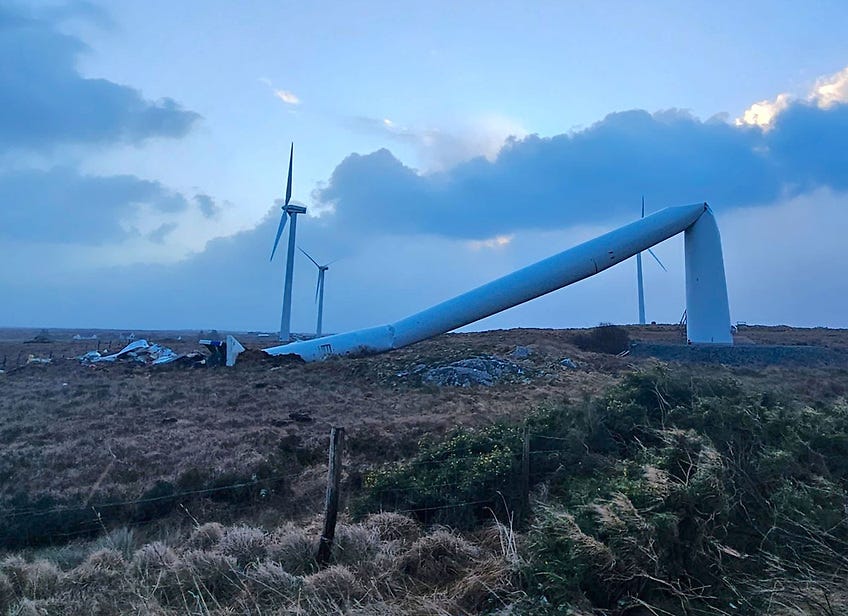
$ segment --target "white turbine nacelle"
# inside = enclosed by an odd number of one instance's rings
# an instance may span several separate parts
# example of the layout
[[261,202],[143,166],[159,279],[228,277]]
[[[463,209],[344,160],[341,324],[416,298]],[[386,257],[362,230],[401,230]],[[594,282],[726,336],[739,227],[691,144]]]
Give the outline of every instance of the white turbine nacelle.
[[296,355],[309,362],[339,355],[372,354],[400,348],[461,327],[594,275],[682,232],[685,240],[687,317],[687,337],[691,344],[733,344],[720,235],[712,213],[706,203],[668,208],[529,266],[392,324],[273,347],[265,350],[270,355]]

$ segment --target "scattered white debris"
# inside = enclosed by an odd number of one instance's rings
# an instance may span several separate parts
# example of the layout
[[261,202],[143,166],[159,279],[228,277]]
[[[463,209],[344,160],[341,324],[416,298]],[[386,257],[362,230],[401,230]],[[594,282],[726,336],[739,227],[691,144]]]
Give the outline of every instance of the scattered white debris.
[[239,354],[246,350],[244,346],[232,335],[228,335],[226,342],[226,366],[233,367]]
[[116,353],[109,355],[103,355],[97,351],[90,351],[77,358],[84,364],[112,363],[118,360],[127,361],[134,361],[140,363],[154,365],[161,365],[171,363],[185,358],[195,360],[200,363],[204,360],[203,356],[199,353],[178,354],[171,349],[155,343],[150,345],[146,339],[140,339],[132,342]]
[[577,364],[570,358],[567,357],[560,361],[560,365],[565,368],[575,369],[577,368]]
[[52,358],[48,358],[36,357],[34,354],[29,354],[26,364],[48,364],[52,363]]

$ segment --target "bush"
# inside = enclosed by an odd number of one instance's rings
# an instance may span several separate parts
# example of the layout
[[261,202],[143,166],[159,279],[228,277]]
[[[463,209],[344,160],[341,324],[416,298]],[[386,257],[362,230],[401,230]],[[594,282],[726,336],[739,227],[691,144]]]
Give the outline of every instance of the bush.
[[[691,612],[707,612],[731,602],[741,610],[761,614],[768,596],[767,569],[814,572],[820,586],[848,564],[840,551],[848,540],[848,529],[843,528],[847,462],[842,444],[848,432],[848,413],[841,402],[823,412],[806,408],[775,396],[750,393],[731,379],[706,379],[661,368],[630,374],[606,395],[575,409],[573,424],[562,426],[560,437],[584,443],[583,464],[564,464],[550,476],[549,506],[537,512],[530,534],[527,574],[528,591],[547,602],[553,612],[567,605],[581,605],[615,611],[648,604],[659,613],[677,613],[681,605]],[[815,451],[810,443],[822,443]]]
[[630,348],[630,338],[626,329],[620,326],[602,323],[598,326],[587,331],[588,332],[578,334],[574,337],[574,341],[577,347],[582,350],[596,353],[617,354],[622,353]]
[[392,512],[380,512],[366,517],[363,523],[364,526],[376,534],[377,538],[383,542],[397,541],[404,542],[412,542],[419,538],[420,534],[420,528],[415,520],[403,515]]
[[183,554],[182,559],[175,568],[180,587],[194,595],[199,593],[206,601],[219,602],[227,602],[243,588],[236,569],[237,563],[235,559],[220,553],[197,550],[191,550]]
[[267,539],[265,534],[262,530],[245,526],[237,526],[227,530],[219,543],[219,548],[223,554],[233,557],[242,569],[250,562],[263,560],[267,552]]
[[160,480],[156,482],[154,486],[143,493],[135,507],[134,520],[142,522],[149,521],[162,517],[170,513],[178,504],[177,490],[175,485],[170,482]]
[[[316,597],[319,601],[329,603],[334,606],[343,607],[364,597],[365,591],[348,568],[342,565],[334,565],[304,578],[304,590],[310,595]],[[331,609],[319,610],[323,613],[330,613]]]
[[303,575],[311,573],[317,570],[316,552],[319,538],[310,536],[306,531],[293,525],[289,524],[272,533],[267,548],[267,557],[271,560],[279,563],[286,572],[296,575]]
[[360,564],[374,557],[380,549],[380,543],[378,534],[366,526],[357,524],[353,525],[342,524],[337,527],[332,548],[332,558],[335,563],[353,566]]
[[13,604],[16,598],[15,588],[5,573],[0,572],[0,613],[5,614]]
[[176,554],[171,548],[160,542],[155,542],[146,545],[137,550],[133,555],[130,568],[134,575],[146,582],[155,581],[166,572],[174,568],[179,560]]
[[116,586],[121,586],[120,581],[123,577],[127,564],[120,552],[109,548],[104,548],[91,553],[87,559],[68,574],[68,579],[71,584],[105,591]]
[[302,586],[302,579],[286,572],[280,564],[272,561],[264,561],[260,563],[252,563],[245,572],[245,585],[252,599],[263,605],[278,605],[296,597]]
[[443,443],[421,443],[418,455],[408,462],[385,466],[366,473],[364,479],[365,495],[352,504],[354,514],[360,516],[376,511],[397,510],[407,512],[423,523],[439,523],[469,529],[485,519],[491,519],[491,510],[504,513],[504,502],[513,507],[517,503],[522,444],[521,428],[500,423],[481,430],[461,429]]
[[225,529],[220,523],[214,522],[209,522],[201,525],[194,530],[186,541],[184,546],[190,548],[206,550],[210,549],[217,545],[223,537],[225,533]]
[[47,545],[66,540],[68,536],[78,538],[95,535],[102,531],[103,525],[120,516],[122,511],[120,508],[108,508],[97,512],[75,500],[59,499],[48,495],[34,496],[20,491],[0,504],[0,518],[4,519],[0,527],[0,546],[9,549]]
[[421,537],[398,559],[397,570],[416,581],[431,586],[444,586],[456,580],[467,571],[480,554],[481,550],[464,539],[445,530],[437,530],[431,534]]

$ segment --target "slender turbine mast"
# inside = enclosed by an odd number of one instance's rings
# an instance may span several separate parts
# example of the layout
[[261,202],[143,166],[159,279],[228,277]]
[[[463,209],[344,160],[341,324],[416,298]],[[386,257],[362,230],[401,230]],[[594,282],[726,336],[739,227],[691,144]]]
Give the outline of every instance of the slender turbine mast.
[[316,337],[322,337],[323,308],[324,302],[324,286],[325,274],[331,263],[325,265],[321,265],[303,249],[299,248],[302,253],[318,268],[318,277],[317,281],[315,299],[318,305],[317,321],[316,328]]
[[296,231],[297,215],[307,212],[305,207],[291,203],[293,158],[293,142],[291,148],[285,199],[282,209],[282,213],[272,250],[270,260],[273,260],[280,238],[285,228],[289,216],[291,219],[291,223],[288,240],[287,257],[284,284],[284,289],[279,340],[287,343],[291,338],[290,326],[291,316],[291,305],[294,257],[294,251],[296,243]]
[[[646,325],[646,319],[644,295],[643,276],[641,252],[636,254],[637,270],[638,304],[639,314],[639,325]],[[648,251],[664,271],[668,271],[664,265],[652,250],[648,247]],[[645,201],[643,195],[641,206],[641,218],[644,219],[645,215]]]

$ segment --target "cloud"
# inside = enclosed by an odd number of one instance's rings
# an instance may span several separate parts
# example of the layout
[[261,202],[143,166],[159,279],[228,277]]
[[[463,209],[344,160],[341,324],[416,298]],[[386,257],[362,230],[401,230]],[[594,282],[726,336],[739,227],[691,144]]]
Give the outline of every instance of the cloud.
[[810,97],[817,103],[819,107],[828,108],[839,103],[848,103],[848,66],[842,70],[830,76],[819,79],[816,84]]
[[822,109],[829,109],[835,105],[848,103],[848,67],[836,73],[818,79],[808,94],[805,99],[798,99],[787,93],[782,93],[776,96],[774,100],[763,100],[753,104],[743,112],[743,115],[735,120],[736,125],[755,125],[767,130],[771,128],[779,115],[799,100],[805,100],[809,104]]
[[135,234],[129,222],[145,207],[159,214],[172,214],[184,211],[189,206],[186,198],[157,182],[142,179],[132,175],[95,176],[83,175],[73,168],[55,167],[48,170],[21,170],[0,175],[0,238],[43,242],[89,244],[114,244]]
[[300,100],[294,93],[284,90],[274,89],[274,95],[279,99],[285,103],[291,105],[296,105],[300,104]]
[[503,116],[494,114],[486,114],[452,130],[441,128],[422,128],[405,126],[389,118],[377,118],[362,116],[348,117],[344,122],[347,127],[365,133],[373,134],[413,147],[418,157],[428,171],[441,171],[471,159],[481,156],[489,160],[494,160],[504,145],[510,138],[527,136],[527,131],[519,123]]
[[747,125],[737,126],[715,119],[702,121],[678,109],[651,114],[640,110],[614,113],[584,130],[550,137],[531,136],[509,140],[493,161],[478,157],[442,172],[422,174],[404,165],[385,148],[367,155],[351,154],[336,167],[328,183],[315,191],[315,200],[334,209],[339,224],[363,230],[399,233],[430,233],[481,240],[522,229],[562,228],[576,224],[600,222],[634,215],[641,194],[653,207],[704,201],[720,208],[765,204],[819,187],[848,188],[848,165],[841,153],[848,138],[848,105],[835,104],[826,108],[796,100],[777,115],[770,131]]
[[[0,305],[0,321],[8,326],[167,329],[274,330],[279,324],[283,261],[268,262],[268,250],[278,221],[269,216],[255,229],[211,241],[205,250],[177,263],[110,267],[99,261],[95,269],[68,271],[67,262],[77,248],[53,246],[25,252],[5,251],[0,283],[6,293]],[[307,217],[298,228],[299,243],[323,259],[345,256],[329,269],[326,291],[325,324],[328,331],[344,331],[399,319],[605,232],[609,225],[524,232],[501,250],[470,251],[466,241],[436,236],[406,237],[371,232],[354,251],[342,246],[351,236]],[[848,226],[848,196],[825,189],[756,210],[740,209],[717,213],[723,241],[733,319],[753,323],[848,327],[848,279],[838,255],[843,245],[842,230]],[[635,264],[632,259],[590,279],[475,324],[474,328],[592,326],[599,322],[632,323],[637,317]],[[666,273],[646,262],[645,281],[649,319],[676,324],[685,306],[683,241],[679,235],[654,249],[670,270]],[[293,311],[294,331],[313,332],[315,317],[315,268],[300,254],[295,267]]]
[[40,13],[14,9],[7,5],[0,8],[0,150],[15,150],[49,152],[57,146],[67,144],[139,143],[154,137],[178,137],[187,133],[200,116],[184,109],[169,97],[155,102],[145,100],[137,90],[108,80],[82,77],[76,67],[79,56],[88,49],[81,39],[59,32],[58,21],[70,17],[90,18],[101,14],[84,3],[79,10],[70,11],[57,9]]
[[789,95],[784,93],[777,96],[773,101],[763,100],[753,104],[744,112],[742,117],[735,119],[736,126],[750,125],[768,129],[777,115],[789,106],[791,99]]
[[512,235],[499,235],[497,236],[483,240],[471,240],[467,243],[472,250],[491,249],[502,249],[509,245],[515,237]]
[[209,195],[199,193],[194,196],[194,199],[198,206],[202,215],[208,219],[215,219],[219,217],[222,210],[222,207]]
[[270,79],[263,77],[258,80],[267,86],[274,96],[288,105],[295,106],[300,104],[301,102],[300,98],[292,92],[287,90],[276,88]]

